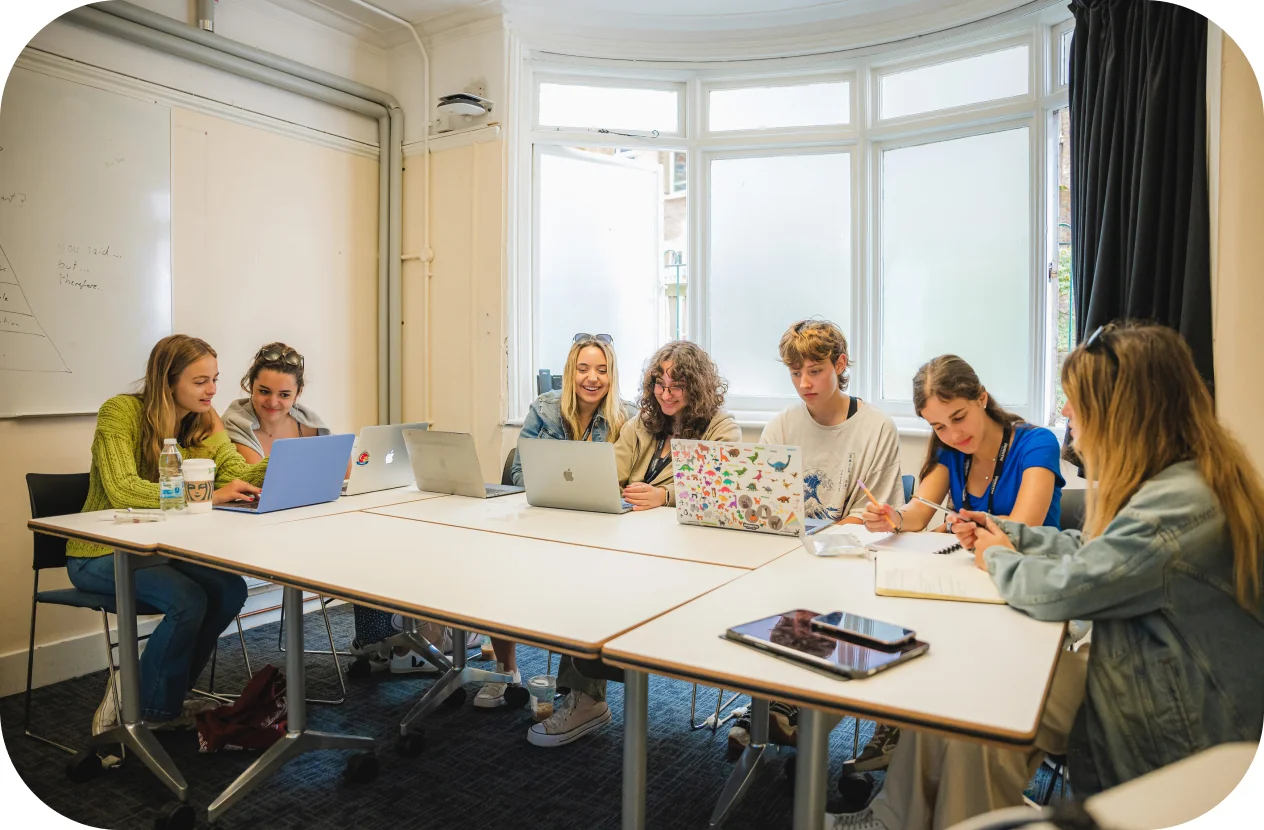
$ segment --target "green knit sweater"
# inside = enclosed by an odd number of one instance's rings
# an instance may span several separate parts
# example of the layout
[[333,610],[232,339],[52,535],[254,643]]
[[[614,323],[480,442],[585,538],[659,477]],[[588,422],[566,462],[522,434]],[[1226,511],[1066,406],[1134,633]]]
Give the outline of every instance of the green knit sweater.
[[[93,440],[89,493],[82,512],[129,508],[156,508],[160,506],[159,484],[142,477],[138,471],[142,416],[141,401],[133,395],[119,395],[108,400],[100,407]],[[222,486],[236,478],[260,486],[267,468],[267,459],[251,466],[241,457],[225,431],[219,431],[206,438],[199,447],[180,448],[183,458],[210,458],[216,463],[216,487]],[[67,545],[67,556],[94,557],[110,554],[111,548],[71,539]]]

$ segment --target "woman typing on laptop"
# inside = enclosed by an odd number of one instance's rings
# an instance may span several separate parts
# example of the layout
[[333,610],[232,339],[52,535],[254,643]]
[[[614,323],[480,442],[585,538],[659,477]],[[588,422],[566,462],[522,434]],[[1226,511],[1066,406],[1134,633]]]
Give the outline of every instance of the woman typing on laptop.
[[[562,376],[562,389],[545,392],[532,402],[519,434],[519,438],[603,442],[614,442],[635,410],[619,398],[617,364],[610,334],[576,333],[568,353]],[[493,637],[491,641],[496,656],[497,670],[518,677],[515,643]],[[505,704],[506,683],[486,683],[475,697],[474,705],[483,708],[496,708]],[[516,452],[510,473],[514,485],[524,486],[521,458]]]
[[[217,504],[254,497],[266,471],[266,462],[250,465],[237,453],[212,405],[218,380],[217,353],[203,340],[176,333],[156,343],[149,356],[140,392],[115,396],[100,406],[92,444],[89,493],[82,511],[159,507],[158,460],[166,439],[176,440],[182,458],[208,458],[215,462],[216,477],[213,501]],[[184,700],[212,654],[218,636],[238,614],[246,599],[246,585],[242,577],[194,564],[172,561],[135,570],[136,601],[158,608],[165,615],[151,635],[140,659],[140,696],[143,719],[152,727],[192,726],[192,704]],[[109,548],[74,540],[67,543],[67,573],[79,590],[114,595],[114,556]],[[116,672],[93,719],[93,734],[99,734],[117,724]]]
[[[737,442],[741,439],[740,429],[731,415],[721,409],[727,386],[707,352],[689,341],[675,341],[662,346],[650,361],[643,377],[639,414],[624,425],[615,444],[616,465],[624,499],[640,511],[674,503],[673,467],[671,461],[671,438]],[[572,690],[552,717],[529,728],[528,739],[534,745],[548,747],[565,745],[608,723],[612,717],[605,699],[607,679],[591,676],[604,668],[599,661],[582,661],[583,671],[575,659],[565,655],[559,663],[558,685]]]

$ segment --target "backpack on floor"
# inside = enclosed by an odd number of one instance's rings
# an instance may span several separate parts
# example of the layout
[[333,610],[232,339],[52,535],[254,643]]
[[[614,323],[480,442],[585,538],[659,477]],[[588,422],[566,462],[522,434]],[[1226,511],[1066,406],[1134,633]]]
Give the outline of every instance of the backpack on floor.
[[286,684],[284,674],[270,663],[254,674],[237,700],[231,704],[198,713],[196,717],[199,751],[206,753],[222,750],[265,750],[287,733],[287,718]]

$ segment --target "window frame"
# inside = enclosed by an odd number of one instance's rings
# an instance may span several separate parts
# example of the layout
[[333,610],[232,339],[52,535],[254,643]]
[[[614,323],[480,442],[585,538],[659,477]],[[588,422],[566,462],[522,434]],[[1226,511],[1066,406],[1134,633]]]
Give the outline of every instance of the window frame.
[[[906,400],[881,398],[879,350],[881,345],[880,164],[882,149],[953,139],[1026,125],[1030,139],[1031,280],[1029,288],[1028,407],[1015,407],[1032,422],[1042,424],[1056,393],[1049,372],[1056,346],[1056,332],[1051,337],[1050,266],[1057,258],[1056,231],[1057,163],[1056,126],[1051,127],[1054,111],[1067,105],[1067,89],[1057,87],[1059,37],[1075,22],[1061,6],[1004,25],[1001,29],[898,49],[859,49],[843,54],[758,62],[752,65],[647,64],[536,53],[520,43],[514,55],[518,70],[509,72],[520,91],[515,120],[526,129],[510,128],[508,367],[507,423],[520,423],[534,395],[534,281],[536,272],[534,155],[536,145],[630,147],[685,152],[688,202],[685,259],[688,268],[687,337],[710,350],[710,169],[714,159],[848,152],[851,163],[851,319],[838,321],[848,336],[852,361],[850,392],[883,409],[903,432],[923,434],[929,431]],[[886,120],[877,119],[882,76],[1021,45],[1028,46],[1028,94]],[[627,137],[587,130],[537,126],[538,84],[556,82],[592,86],[679,88],[681,134]],[[848,124],[714,132],[709,130],[709,95],[712,90],[792,85],[848,80],[851,106]],[[730,399],[729,408],[744,426],[761,426],[777,411],[798,400],[787,379],[787,396],[760,399],[767,405],[749,407],[744,399]],[[641,367],[627,364],[622,371],[640,372]]]
[[[666,138],[682,138],[686,133],[687,84],[679,81],[632,78],[602,75],[575,74],[556,71],[534,76],[531,88],[531,132],[582,133],[600,135],[595,128],[587,128],[570,125],[560,126],[541,124],[539,120],[539,108],[538,104],[541,86],[547,84],[552,85],[671,91],[676,93],[677,129],[673,131],[658,130],[658,136]],[[628,128],[617,128],[629,133],[649,136],[651,132]]]

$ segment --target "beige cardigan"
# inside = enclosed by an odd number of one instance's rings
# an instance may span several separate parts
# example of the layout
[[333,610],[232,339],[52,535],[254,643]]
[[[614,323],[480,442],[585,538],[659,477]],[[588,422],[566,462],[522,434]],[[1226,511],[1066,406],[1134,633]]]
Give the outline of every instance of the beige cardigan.
[[[615,452],[620,488],[631,482],[642,482],[657,448],[657,438],[649,433],[640,417],[636,417],[625,423],[615,444]],[[712,419],[700,440],[723,442],[740,442],[742,438],[741,429],[731,414],[721,409]],[[675,505],[675,490],[672,464],[668,464],[658,476],[648,484],[665,488],[667,492],[667,505]]]

